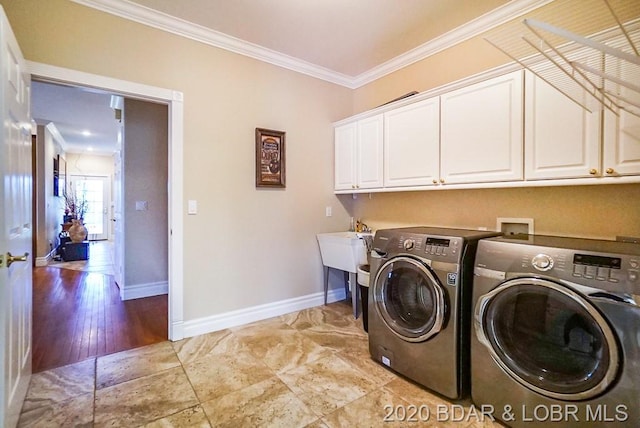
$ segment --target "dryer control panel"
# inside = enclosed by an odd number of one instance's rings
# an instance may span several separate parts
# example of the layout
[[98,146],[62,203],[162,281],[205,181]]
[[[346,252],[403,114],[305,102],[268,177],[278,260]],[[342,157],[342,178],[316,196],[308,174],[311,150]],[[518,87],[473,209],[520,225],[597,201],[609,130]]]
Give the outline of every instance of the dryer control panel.
[[[588,279],[595,279],[601,281],[607,281],[616,283],[623,279],[625,275],[622,269],[622,258],[618,257],[610,257],[598,255],[585,254],[575,253],[573,259],[573,277],[582,277]],[[630,269],[627,275],[631,281],[637,280],[637,273]],[[631,265],[635,264],[637,269],[639,263],[633,259],[628,262]]]
[[568,281],[577,284],[610,291],[628,293],[640,296],[640,245],[610,241],[554,237],[534,236],[525,241],[520,241],[506,237],[492,238],[480,242],[475,267],[480,269],[481,276],[489,275],[496,278],[510,275],[520,275],[535,274]]

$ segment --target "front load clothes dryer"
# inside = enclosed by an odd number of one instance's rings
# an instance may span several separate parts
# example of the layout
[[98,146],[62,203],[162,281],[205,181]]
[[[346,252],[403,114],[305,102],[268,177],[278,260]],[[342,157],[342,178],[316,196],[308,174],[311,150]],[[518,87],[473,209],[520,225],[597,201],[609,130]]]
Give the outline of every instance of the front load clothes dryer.
[[470,306],[473,260],[479,239],[497,235],[497,233],[468,230],[423,227],[380,230],[376,232],[371,255],[369,301],[369,347],[372,358],[395,371],[436,392],[451,398],[458,398],[468,393]]
[[471,344],[471,396],[476,405],[490,406],[496,417],[513,427],[559,426],[566,427],[638,427],[640,423],[640,245],[621,242],[525,235],[522,240],[509,237],[491,238],[480,242],[475,262],[473,291],[474,315]]

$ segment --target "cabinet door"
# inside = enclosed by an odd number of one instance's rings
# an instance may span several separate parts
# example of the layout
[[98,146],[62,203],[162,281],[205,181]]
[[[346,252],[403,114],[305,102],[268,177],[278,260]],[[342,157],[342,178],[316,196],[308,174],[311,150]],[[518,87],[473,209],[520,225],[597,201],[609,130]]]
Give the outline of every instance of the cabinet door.
[[[603,175],[607,176],[630,175],[640,174],[640,117],[621,110],[618,117],[609,110],[605,110],[605,121],[603,171]],[[627,82],[633,82],[637,84],[637,74],[633,75],[634,67],[620,65],[620,61],[609,61],[608,66],[608,73],[616,76]],[[618,93],[622,99],[636,105],[640,105],[640,93],[617,84],[612,92]],[[631,107],[635,113],[640,114],[640,108]]]
[[441,176],[446,184],[521,180],[523,176],[523,76],[522,71],[518,71],[441,95]]
[[[589,177],[600,173],[600,109],[596,108],[590,112],[542,80],[528,71],[526,77],[525,104],[525,179],[551,179]],[[589,95],[585,92],[582,101],[585,106]]]
[[383,187],[383,115],[381,114],[358,121],[357,143],[357,149],[356,188],[364,189],[369,188],[379,188]]
[[440,136],[439,98],[432,98],[387,112],[384,119],[384,187],[433,185],[439,180]]
[[334,133],[334,140],[335,160],[334,164],[335,172],[335,177],[334,186],[335,190],[341,190],[354,189],[356,182],[356,145],[357,127],[356,122],[344,125],[335,128]]

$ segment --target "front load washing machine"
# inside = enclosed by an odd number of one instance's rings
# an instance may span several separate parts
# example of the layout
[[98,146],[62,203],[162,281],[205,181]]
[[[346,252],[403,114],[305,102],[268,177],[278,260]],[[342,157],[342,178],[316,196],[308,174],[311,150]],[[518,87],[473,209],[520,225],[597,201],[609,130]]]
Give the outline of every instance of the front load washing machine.
[[568,427],[637,427],[640,422],[640,345],[640,245],[609,241],[524,235],[522,240],[509,237],[492,238],[480,242],[475,262],[473,291],[474,315],[471,343],[471,393],[474,403],[492,408],[495,416],[513,427],[557,426]]
[[370,260],[371,276],[369,294],[369,347],[372,358],[397,372],[438,393],[451,398],[458,398],[468,392],[468,373],[471,283],[474,256],[479,239],[498,235],[494,232],[424,227],[395,229],[378,230],[375,235]]

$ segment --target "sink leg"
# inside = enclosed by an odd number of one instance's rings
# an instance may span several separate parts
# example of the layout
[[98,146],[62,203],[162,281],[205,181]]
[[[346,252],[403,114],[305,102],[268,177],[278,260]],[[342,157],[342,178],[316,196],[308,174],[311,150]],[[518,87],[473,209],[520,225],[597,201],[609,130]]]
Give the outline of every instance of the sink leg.
[[350,281],[349,272],[345,271],[343,271],[343,275],[345,287],[345,299],[347,299],[349,298],[350,288],[349,284],[350,286],[349,279]]
[[359,289],[358,287],[356,273],[349,273],[349,282],[351,286],[351,290],[352,304],[353,309],[354,319],[358,318],[360,310],[359,305],[360,307],[359,300]]
[[323,266],[324,278],[324,304],[327,305],[328,288],[329,278],[329,267],[327,266]]

